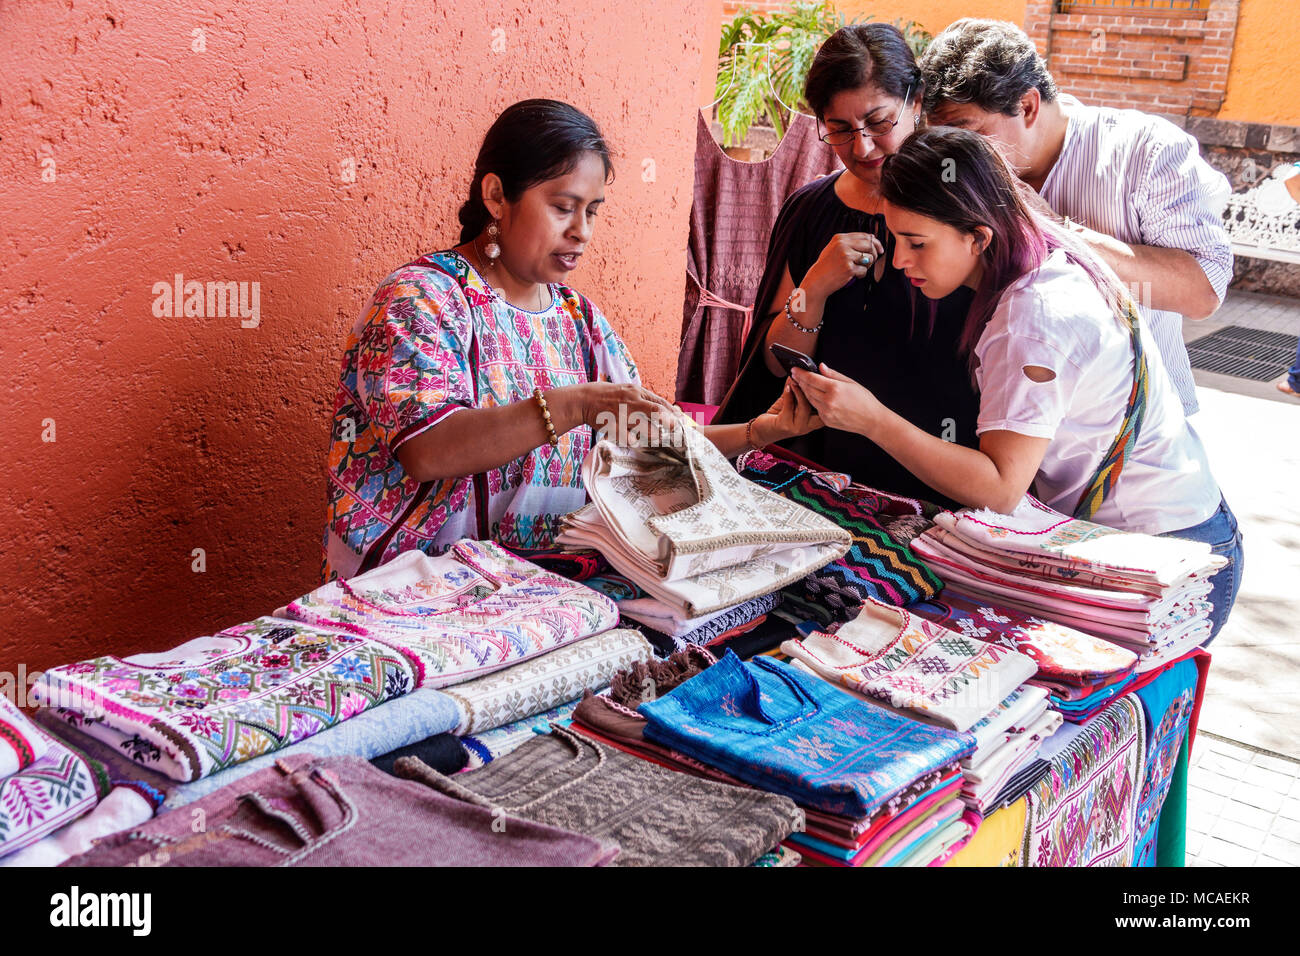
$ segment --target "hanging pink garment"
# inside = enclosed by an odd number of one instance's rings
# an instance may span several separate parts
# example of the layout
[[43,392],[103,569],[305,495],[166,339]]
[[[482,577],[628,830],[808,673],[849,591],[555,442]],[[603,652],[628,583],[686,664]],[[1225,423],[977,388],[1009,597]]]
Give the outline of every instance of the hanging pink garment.
[[718,405],[737,376],[754,299],[766,265],[770,235],[784,201],[800,187],[841,167],[833,151],[819,140],[815,118],[793,113],[784,137],[771,157],[760,163],[741,162],[727,156],[713,138],[704,112],[698,112],[694,187],[688,246],[684,318],[677,378],[676,400]]

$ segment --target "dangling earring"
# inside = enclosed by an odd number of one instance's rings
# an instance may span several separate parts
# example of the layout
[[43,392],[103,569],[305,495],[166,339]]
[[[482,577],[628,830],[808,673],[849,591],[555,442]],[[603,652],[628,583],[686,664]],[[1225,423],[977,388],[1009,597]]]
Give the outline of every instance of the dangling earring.
[[921,118],[921,114],[919,112],[914,114],[914,128],[918,127]]
[[501,254],[501,248],[498,241],[500,230],[494,218],[487,228],[487,233],[488,241],[484,249],[484,254],[487,266],[492,267]]

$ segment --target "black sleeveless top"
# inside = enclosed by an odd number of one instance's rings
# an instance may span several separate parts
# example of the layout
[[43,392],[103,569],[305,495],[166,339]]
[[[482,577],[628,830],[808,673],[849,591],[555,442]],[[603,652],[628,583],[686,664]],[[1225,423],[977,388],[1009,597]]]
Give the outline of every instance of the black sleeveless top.
[[[829,297],[814,358],[869,388],[885,406],[927,432],[970,447],[979,446],[975,431],[979,403],[966,360],[958,356],[956,345],[973,293],[964,286],[936,304],[921,295],[892,263],[894,239],[885,226],[884,217],[851,209],[835,194],[834,185],[841,172],[812,182],[792,195],[784,205],[769,246],[768,262],[755,305],[755,323],[747,341],[741,375],[722,403],[716,422],[745,421],[766,409],[779,396],[784,381],[768,372],[763,355],[769,323],[759,315],[761,309],[779,309],[783,303],[771,302],[786,265],[797,286],[836,233],[863,232],[874,234],[886,250],[884,275],[855,280]],[[850,474],[856,482],[953,507],[955,503],[931,489],[864,436],[825,428],[786,443],[792,450],[828,468]],[[771,321],[788,321],[779,310]]]

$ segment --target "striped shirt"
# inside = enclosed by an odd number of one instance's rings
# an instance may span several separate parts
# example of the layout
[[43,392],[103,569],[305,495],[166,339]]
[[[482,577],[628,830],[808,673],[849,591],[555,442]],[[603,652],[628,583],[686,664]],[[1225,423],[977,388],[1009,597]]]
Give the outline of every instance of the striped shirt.
[[[1086,106],[1067,94],[1059,100],[1069,119],[1062,151],[1040,193],[1057,213],[1127,243],[1185,250],[1197,260],[1221,303],[1233,274],[1231,244],[1222,224],[1222,210],[1232,190],[1226,178],[1201,158],[1197,141],[1165,119],[1133,110]],[[1142,308],[1139,312],[1151,331],[1187,415],[1198,411],[1194,382],[1182,334],[1182,316],[1174,312]],[[1150,301],[1148,289],[1133,289],[1139,303]]]

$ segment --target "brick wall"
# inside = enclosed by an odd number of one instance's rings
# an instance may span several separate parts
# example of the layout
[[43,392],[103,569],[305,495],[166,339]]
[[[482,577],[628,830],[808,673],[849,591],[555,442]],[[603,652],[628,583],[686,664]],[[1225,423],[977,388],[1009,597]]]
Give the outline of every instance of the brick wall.
[[1214,116],[1224,100],[1240,0],[1204,0],[1199,10],[1166,10],[1075,4],[1065,5],[1069,12],[1057,12],[1058,0],[1027,0],[1024,29],[1033,38],[1059,85],[1088,104],[1138,108],[1151,112],[1187,116]]

